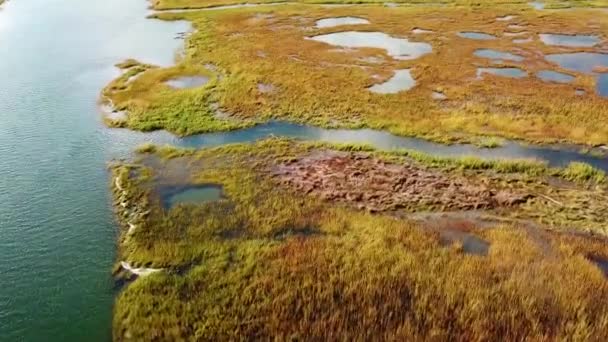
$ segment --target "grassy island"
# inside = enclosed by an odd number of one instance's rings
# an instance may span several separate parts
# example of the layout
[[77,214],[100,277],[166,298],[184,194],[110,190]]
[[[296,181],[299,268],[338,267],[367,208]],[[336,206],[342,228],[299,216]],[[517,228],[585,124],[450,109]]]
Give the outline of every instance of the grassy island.
[[[120,235],[118,277],[126,279],[141,275],[121,291],[115,307],[114,336],[116,340],[370,339],[445,340],[602,340],[608,338],[608,284],[605,273],[608,256],[605,203],[608,198],[605,174],[579,165],[555,170],[534,162],[483,162],[472,159],[441,159],[406,151],[391,153],[376,151],[365,146],[300,143],[278,138],[253,143],[198,150],[182,150],[169,147],[141,146],[138,161],[113,165],[113,187],[119,219],[124,229]],[[197,202],[171,202],[176,189],[218,187],[223,195]]]

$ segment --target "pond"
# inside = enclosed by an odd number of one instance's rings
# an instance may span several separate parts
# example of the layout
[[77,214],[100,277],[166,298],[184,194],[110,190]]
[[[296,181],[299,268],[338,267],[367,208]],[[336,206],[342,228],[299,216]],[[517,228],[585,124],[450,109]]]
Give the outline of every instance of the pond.
[[396,70],[393,77],[383,83],[374,85],[368,88],[371,92],[383,94],[392,94],[411,89],[416,83],[414,79],[411,74],[410,69]]
[[347,25],[356,25],[369,24],[370,22],[364,18],[354,17],[350,17],[341,17],[327,18],[321,19],[316,21],[316,28],[326,28]]
[[554,71],[550,70],[541,70],[536,74],[538,78],[539,78],[544,81],[550,82],[563,83],[570,83],[575,80],[574,76]]
[[204,76],[185,76],[166,81],[165,83],[172,88],[177,89],[183,89],[194,88],[202,86],[209,82],[209,78]]
[[600,41],[599,37],[592,35],[584,35],[550,34],[539,34],[540,40],[545,44],[551,46],[580,47],[592,47],[598,44]]
[[221,185],[213,184],[191,185],[184,185],[164,186],[159,189],[159,193],[163,207],[167,210],[181,204],[197,204],[217,201],[223,199],[223,188]]
[[585,52],[579,52],[575,53],[553,54],[545,56],[545,59],[550,62],[557,64],[564,69],[596,76],[596,90],[597,94],[604,97],[608,96],[608,76],[604,73],[596,73],[597,68],[604,68],[608,67],[608,54]]
[[388,55],[400,60],[406,60],[415,59],[432,52],[432,48],[430,44],[417,42],[411,42],[405,38],[396,38],[381,32],[368,32],[348,31],[315,36],[309,39],[340,47],[351,48],[376,48],[386,50]]
[[478,57],[499,60],[508,60],[518,62],[525,60],[522,56],[507,52],[500,51],[491,49],[479,49],[474,52],[474,55]]
[[445,246],[449,246],[459,242],[462,246],[462,251],[467,254],[482,256],[486,256],[489,250],[490,244],[477,236],[473,234],[455,229],[444,229],[439,231],[440,239],[441,244]]
[[526,72],[518,68],[477,68],[477,78],[483,78],[483,74],[490,74],[503,77],[514,78],[522,78],[527,76]]
[[457,35],[460,37],[468,39],[479,40],[492,40],[496,39],[496,36],[490,34],[479,32],[459,32]]

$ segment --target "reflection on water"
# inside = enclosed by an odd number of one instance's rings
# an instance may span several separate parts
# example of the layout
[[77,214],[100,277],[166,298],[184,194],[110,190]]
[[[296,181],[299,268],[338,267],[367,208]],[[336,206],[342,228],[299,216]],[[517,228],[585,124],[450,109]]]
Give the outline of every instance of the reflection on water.
[[401,91],[408,90],[415,86],[415,81],[411,75],[410,69],[404,69],[402,70],[397,70],[394,75],[390,79],[383,83],[374,85],[368,89],[372,92],[383,94],[392,94],[397,93]]
[[403,38],[395,38],[381,32],[366,32],[348,31],[315,36],[310,39],[336,46],[351,48],[377,48],[386,50],[388,55],[396,59],[404,60],[415,59],[431,52],[432,48],[430,44],[417,42],[411,42],[407,39]]
[[163,207],[166,209],[170,209],[179,204],[197,204],[216,201],[223,198],[223,190],[222,186],[214,184],[205,184],[203,185],[183,185],[165,186],[159,189],[159,193]]
[[327,18],[321,19],[316,21],[316,28],[325,28],[346,25],[356,25],[369,24],[369,21],[365,19],[356,17],[350,17],[341,17]]
[[454,229],[444,229],[439,231],[441,243],[444,245],[451,245],[455,243],[460,243],[462,246],[462,251],[467,254],[483,256],[487,255],[490,245],[489,243],[483,240],[477,236],[473,234],[466,232]]
[[200,76],[185,76],[166,81],[165,83],[169,86],[176,89],[181,89],[194,88],[199,87],[208,83],[209,79],[208,77]]
[[478,57],[492,59],[497,59],[514,61],[519,62],[523,61],[524,59],[522,56],[506,52],[490,49],[479,49],[475,51],[474,55]]
[[576,35],[554,34],[539,34],[540,39],[544,44],[552,46],[581,47],[592,47],[599,43],[600,41],[599,37],[592,35]]
[[552,54],[545,56],[545,59],[550,62],[554,63],[565,69],[592,75],[596,75],[596,91],[601,96],[608,96],[608,76],[602,73],[598,74],[594,71],[600,68],[608,68],[608,54],[585,52],[580,52],[576,53]]
[[457,35],[460,37],[469,39],[478,40],[492,40],[496,39],[496,36],[490,34],[478,32],[459,32]]
[[572,82],[575,78],[574,76],[554,71],[550,70],[542,70],[537,73],[537,77],[544,81],[550,82],[563,83],[568,83]]
[[486,73],[504,77],[515,78],[522,78],[527,76],[526,72],[518,68],[477,68],[477,77],[482,78]]

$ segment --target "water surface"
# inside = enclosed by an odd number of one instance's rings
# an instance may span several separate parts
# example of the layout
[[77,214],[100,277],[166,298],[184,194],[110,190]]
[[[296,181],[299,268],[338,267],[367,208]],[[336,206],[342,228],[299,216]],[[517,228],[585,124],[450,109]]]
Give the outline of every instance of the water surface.
[[550,82],[563,83],[571,83],[575,78],[574,76],[554,71],[550,70],[543,70],[536,73],[537,77],[544,81]]
[[597,73],[594,71],[598,68],[604,68],[608,67],[608,54],[585,52],[579,52],[577,53],[551,54],[544,57],[545,59],[550,62],[554,63],[565,69],[596,76],[596,90],[597,94],[604,97],[608,96],[608,76],[604,73]]
[[577,35],[555,34],[539,34],[540,40],[545,44],[551,46],[580,47],[592,47],[598,44],[600,41],[599,37],[592,35]]
[[352,17],[346,16],[348,17],[341,17],[327,18],[321,19],[316,21],[316,28],[324,28],[340,26],[345,25],[356,25],[369,24],[369,21],[367,19],[356,17]]
[[72,1],[68,0],[19,0],[5,2],[0,11],[0,128],[0,263],[0,341],[111,341],[111,314],[114,291],[110,271],[114,262],[116,230],[108,186],[107,162],[114,157],[127,157],[132,149],[150,138],[106,129],[98,106],[100,90],[120,73],[113,65],[131,57],[150,64],[171,65],[184,40],[173,39],[180,32],[189,31],[190,25],[184,22],[164,22],[146,19],[148,2],[141,0]]
[[412,42],[405,38],[396,38],[381,32],[368,32],[348,31],[315,36],[310,39],[336,46],[348,48],[377,48],[386,50],[388,55],[396,59],[406,60],[418,58],[432,51],[432,46],[426,43]]
[[460,243],[462,246],[462,251],[467,254],[482,256],[486,256],[489,250],[490,244],[477,236],[473,234],[466,232],[454,229],[444,229],[439,231],[440,240],[443,245],[451,245],[455,243]]
[[383,94],[392,94],[411,89],[416,83],[414,79],[411,74],[410,69],[396,70],[393,77],[383,83],[374,85],[368,88],[371,92]]
[[165,186],[159,190],[159,194],[161,197],[161,201],[165,209],[169,209],[180,204],[197,204],[216,201],[223,198],[223,189],[221,185],[211,184],[205,184],[201,185],[187,185]]
[[460,37],[469,39],[478,40],[492,40],[496,39],[496,36],[490,34],[479,32],[459,32],[457,35]]
[[194,88],[202,86],[208,83],[209,78],[204,76],[185,76],[166,81],[165,84],[175,89],[183,89]]
[[482,78],[484,74],[490,74],[503,77],[514,78],[522,78],[527,76],[526,72],[518,68],[477,68],[477,77]]
[[474,52],[475,56],[483,58],[493,59],[508,60],[518,62],[525,60],[522,56],[507,52],[500,51],[491,49],[479,49]]

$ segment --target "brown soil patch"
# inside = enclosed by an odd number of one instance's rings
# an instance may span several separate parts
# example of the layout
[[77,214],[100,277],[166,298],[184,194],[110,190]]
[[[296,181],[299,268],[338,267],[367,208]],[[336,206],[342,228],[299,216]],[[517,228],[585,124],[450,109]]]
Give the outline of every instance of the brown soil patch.
[[411,163],[396,164],[387,162],[363,153],[346,153],[319,151],[299,159],[283,163],[275,167],[273,173],[280,183],[288,185],[304,193],[314,195],[324,200],[343,202],[374,212],[401,209],[421,209],[462,210],[485,209],[514,206],[526,202],[532,195],[522,192],[516,192],[511,189],[498,189],[479,180],[470,180],[463,176],[451,175],[435,170],[430,170]]

